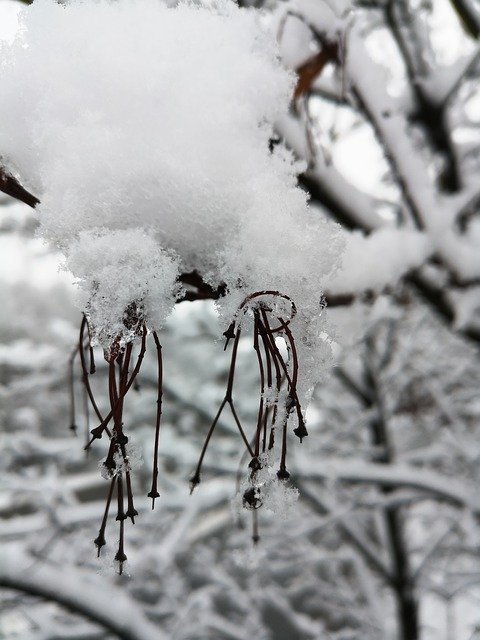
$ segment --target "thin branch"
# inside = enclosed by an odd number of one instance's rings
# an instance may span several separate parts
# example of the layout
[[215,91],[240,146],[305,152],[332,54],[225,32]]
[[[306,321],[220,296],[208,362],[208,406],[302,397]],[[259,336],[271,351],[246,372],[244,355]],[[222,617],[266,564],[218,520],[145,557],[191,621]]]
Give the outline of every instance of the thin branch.
[[24,203],[33,208],[40,204],[40,200],[30,193],[5,169],[0,166],[0,191],[10,196],[15,199]]

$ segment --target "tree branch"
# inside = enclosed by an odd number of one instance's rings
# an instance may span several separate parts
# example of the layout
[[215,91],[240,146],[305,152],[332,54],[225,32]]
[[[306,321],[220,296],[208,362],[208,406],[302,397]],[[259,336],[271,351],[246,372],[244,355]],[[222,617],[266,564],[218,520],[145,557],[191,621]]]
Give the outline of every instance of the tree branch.
[[[386,3],[385,14],[386,22],[401,54],[404,61],[410,88],[415,98],[414,112],[409,115],[411,121],[420,123],[433,150],[445,159],[446,165],[440,177],[440,187],[449,192],[458,192],[461,187],[461,176],[454,147],[445,117],[446,101],[436,104],[423,89],[423,85],[418,70],[418,64],[422,62],[422,51],[418,51],[416,60],[412,60],[411,53],[403,35],[400,20],[407,26],[413,20],[404,1],[390,0]],[[413,39],[412,29],[410,33]],[[417,50],[421,48],[418,44]]]
[[474,39],[478,39],[480,35],[480,16],[473,8],[469,1],[470,0],[449,0],[452,6],[459,18],[466,32]]
[[38,564],[35,559],[30,557],[9,545],[3,548],[0,558],[0,586],[43,598],[67,608],[71,611],[98,624],[122,640],[167,640],[161,631],[147,620],[141,609],[130,599],[124,591],[105,581],[95,581],[84,571],[71,567],[67,573],[63,569],[45,564]]
[[0,166],[0,191],[12,197],[13,198],[22,202],[33,208],[35,208],[40,202],[37,198],[26,190],[13,176]]
[[461,508],[467,507],[480,516],[480,498],[464,484],[453,479],[443,477],[434,472],[402,464],[383,465],[378,463],[337,459],[331,459],[320,465],[318,461],[314,464],[303,460],[299,475],[306,477],[324,480],[333,478],[339,481],[350,482],[356,484],[375,484],[387,487],[399,487],[416,489]]

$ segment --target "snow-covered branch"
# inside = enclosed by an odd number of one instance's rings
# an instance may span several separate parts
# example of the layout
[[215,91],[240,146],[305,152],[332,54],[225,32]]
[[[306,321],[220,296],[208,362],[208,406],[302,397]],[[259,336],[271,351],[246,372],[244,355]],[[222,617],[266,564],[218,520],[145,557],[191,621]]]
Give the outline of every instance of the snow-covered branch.
[[142,610],[131,601],[122,589],[104,581],[99,578],[95,579],[81,570],[70,568],[67,575],[60,567],[43,563],[39,563],[37,559],[22,552],[16,546],[3,545],[0,555],[0,586],[43,598],[60,605],[100,625],[106,630],[122,640],[164,640],[166,637],[157,626],[153,625],[146,617]]

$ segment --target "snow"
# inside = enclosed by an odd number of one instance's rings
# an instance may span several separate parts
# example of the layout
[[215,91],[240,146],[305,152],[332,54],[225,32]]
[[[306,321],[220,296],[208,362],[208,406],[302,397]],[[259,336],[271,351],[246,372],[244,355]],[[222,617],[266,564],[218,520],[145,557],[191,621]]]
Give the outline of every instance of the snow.
[[286,482],[275,478],[267,487],[263,503],[263,507],[279,518],[285,520],[296,516],[295,507],[300,493],[296,487],[289,486]]
[[297,488],[291,485],[290,479],[282,480],[277,477],[278,460],[276,462],[273,452],[260,454],[257,460],[261,466],[254,473],[250,472],[240,485],[238,492],[232,501],[231,506],[235,518],[241,521],[244,515],[245,509],[252,511],[261,507],[282,520],[292,519],[296,514],[296,509],[299,492]]
[[11,0],[0,0],[0,10],[1,14],[0,29],[0,44],[2,41],[11,42],[13,39],[18,26],[18,14],[21,7],[20,3],[15,2],[11,2]]
[[131,472],[136,470],[143,466],[143,459],[141,450],[134,446],[129,444],[125,445],[126,453],[124,458],[122,453],[118,451],[115,452],[113,456],[115,466],[113,470],[106,467],[104,457],[98,463],[101,474],[104,479],[109,480],[114,476],[127,471]]
[[[432,2],[429,14],[429,20],[430,26],[428,35],[433,48],[435,50],[438,62],[443,66],[447,67],[456,63],[459,58],[475,50],[475,43],[466,38],[457,14],[452,4],[445,0],[437,0],[437,2]],[[444,46],[446,41],[448,41],[448,47]]]
[[326,351],[322,336],[321,295],[329,276],[335,269],[343,246],[337,228],[309,210],[306,194],[297,187],[296,174],[304,168],[283,145],[268,150],[275,122],[288,113],[295,77],[279,61],[275,30],[264,25],[259,11],[241,10],[231,1],[192,4],[184,1],[173,7],[145,0],[93,1],[60,5],[53,0],[38,0],[20,14],[21,27],[12,43],[1,47],[0,146],[3,162],[39,199],[40,236],[56,244],[66,256],[65,264],[81,287],[80,305],[87,311],[97,340],[105,347],[117,336],[128,342],[135,333],[124,326],[124,312],[131,304],[144,315],[149,329],[160,329],[180,292],[176,280],[178,273],[196,269],[211,285],[227,284],[228,294],[218,305],[227,327],[236,308],[245,296],[263,289],[275,289],[293,298],[299,311],[291,330],[311,346],[298,355],[305,364],[304,392],[315,382],[308,377],[318,353]]
[[470,326],[476,322],[478,322],[478,318],[480,313],[480,287],[476,286],[472,286],[471,288],[465,290],[453,291],[449,292],[449,298],[453,304],[453,306],[455,317],[454,325],[456,329],[461,329]]
[[432,251],[429,239],[424,233],[403,228],[390,228],[386,227],[375,231],[366,236],[360,232],[345,232],[347,238],[345,251],[341,268],[330,281],[329,285],[334,293],[339,294],[350,293],[369,289],[380,292],[386,285],[395,285],[402,276],[409,271],[423,264]]
[[70,247],[68,265],[77,277],[79,285],[86,295],[85,308],[97,332],[96,337],[103,343],[111,343],[119,333],[127,341],[133,339],[138,328],[136,322],[133,326],[125,327],[125,311],[133,301],[137,302],[137,313],[148,318],[154,328],[161,326],[175,302],[175,295],[179,289],[176,281],[178,274],[177,262],[160,248],[152,236],[139,229],[126,229],[110,231],[82,231]]
[[77,612],[85,614],[92,620],[97,621],[116,635],[137,640],[148,638],[160,640],[165,637],[158,627],[150,622],[139,607],[135,605],[121,589],[98,577],[94,578],[84,570],[70,568],[68,575],[61,567],[37,564],[35,558],[21,551],[12,544],[3,546],[0,558],[0,583],[3,587],[20,589],[28,593],[56,601]]
[[441,475],[429,470],[425,470],[412,465],[400,464],[382,465],[384,464],[328,458],[321,464],[308,461],[302,464],[302,471],[305,477],[321,477],[333,481],[338,480],[361,483],[378,482],[386,486],[395,486],[400,485],[426,491],[431,494],[439,496],[451,503],[467,507],[475,513],[480,513],[480,501],[473,490],[473,485],[469,485]]

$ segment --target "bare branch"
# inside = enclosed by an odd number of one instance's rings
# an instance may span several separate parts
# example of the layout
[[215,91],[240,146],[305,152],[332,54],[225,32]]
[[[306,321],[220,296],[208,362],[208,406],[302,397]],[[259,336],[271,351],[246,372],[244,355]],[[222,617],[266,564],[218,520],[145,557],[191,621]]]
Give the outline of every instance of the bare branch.
[[5,169],[0,166],[0,191],[12,197],[13,198],[22,202],[33,208],[35,208],[40,202],[40,200],[30,193]]
[[469,0],[450,0],[451,4],[458,16],[466,32],[475,39],[478,39],[480,35],[480,14],[474,10],[472,5]]

